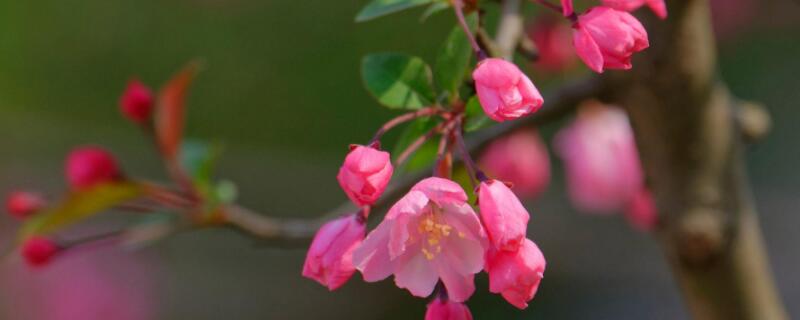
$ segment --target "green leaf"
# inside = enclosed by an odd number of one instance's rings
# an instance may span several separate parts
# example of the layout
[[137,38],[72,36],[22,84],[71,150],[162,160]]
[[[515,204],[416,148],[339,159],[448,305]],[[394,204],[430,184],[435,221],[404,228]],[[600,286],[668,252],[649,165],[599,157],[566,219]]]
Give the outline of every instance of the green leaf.
[[59,230],[123,203],[139,196],[143,193],[143,188],[138,184],[131,182],[115,182],[98,185],[89,189],[72,192],[60,203],[51,209],[47,210],[27,221],[20,230],[20,237],[24,238],[36,234],[48,234]]
[[[451,102],[457,99],[459,90],[469,69],[472,55],[472,49],[468,38],[463,30],[457,25],[452,30],[438,53],[434,70],[436,83],[439,89],[447,92]],[[465,18],[473,34],[477,28],[478,22],[477,14],[471,14]]]
[[199,187],[203,187],[210,188],[216,163],[222,148],[215,144],[211,144],[197,140],[188,140],[181,145],[180,162],[182,166],[192,178],[194,183]]
[[374,0],[363,8],[357,15],[355,19],[356,22],[362,22],[374,19],[386,15],[407,9],[427,4],[432,2],[435,0]]
[[366,56],[362,61],[362,77],[368,91],[382,104],[390,108],[401,109],[418,109],[425,106],[431,105],[434,100],[435,96],[432,86],[430,67],[420,58],[396,53],[379,53]]
[[[405,150],[417,139],[435,127],[440,121],[430,117],[424,117],[416,120],[409,124],[399,138],[392,153],[396,158]],[[438,144],[437,139],[431,139],[418,149],[406,162],[398,171],[412,171],[427,167],[431,163],[435,160]]]
[[493,122],[484,112],[479,100],[477,96],[472,96],[468,101],[466,107],[465,113],[466,117],[466,121],[464,125],[464,131],[469,132],[475,131],[493,124]]
[[446,9],[450,8],[450,3],[446,1],[436,1],[426,8],[426,9],[420,17],[420,22],[424,22],[425,21],[433,15]]

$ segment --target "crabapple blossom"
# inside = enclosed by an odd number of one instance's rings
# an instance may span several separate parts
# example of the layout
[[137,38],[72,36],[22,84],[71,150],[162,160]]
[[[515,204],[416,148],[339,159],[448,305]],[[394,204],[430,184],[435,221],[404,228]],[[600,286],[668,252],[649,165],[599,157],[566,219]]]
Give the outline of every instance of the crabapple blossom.
[[68,155],[65,167],[66,177],[69,185],[75,189],[82,189],[89,188],[102,183],[118,180],[121,176],[115,159],[110,153],[100,147],[90,146],[84,146],[75,149]]
[[33,236],[24,241],[21,248],[21,253],[28,265],[35,267],[43,266],[48,264],[56,254],[60,252],[61,248],[56,243],[49,239],[41,236]]
[[153,96],[151,90],[145,85],[136,79],[132,79],[128,84],[120,99],[120,108],[122,113],[127,119],[140,124],[148,121],[151,117],[153,109]]
[[536,294],[545,270],[546,262],[542,253],[535,243],[529,239],[525,239],[518,251],[491,250],[488,256],[486,267],[489,277],[489,290],[494,293],[499,293],[510,303],[520,309],[525,309],[530,301]]
[[630,224],[636,229],[645,232],[652,231],[655,227],[658,221],[657,209],[656,208],[652,193],[646,188],[641,188],[638,192],[637,191],[629,202],[625,211],[625,215]]
[[496,121],[501,122],[518,118],[534,112],[540,109],[543,103],[543,98],[529,78],[514,64],[499,58],[489,58],[480,62],[472,74],[480,103],[487,116]]
[[632,68],[631,59],[632,55],[649,47],[647,32],[639,21],[629,13],[605,7],[594,7],[578,17],[577,21],[573,26],[573,41],[577,54],[589,68],[596,72],[601,73],[606,69],[628,69]]
[[20,219],[25,218],[45,207],[46,203],[45,199],[40,194],[26,191],[15,191],[10,194],[6,200],[6,210],[12,215]]
[[503,182],[491,179],[486,181],[481,182],[478,191],[478,199],[481,217],[494,248],[498,250],[514,251],[518,250],[525,238],[529,219],[529,214],[514,194]]
[[465,304],[451,301],[449,299],[441,298],[436,298],[427,305],[427,309],[425,317],[425,320],[472,320],[473,318],[469,309]]
[[313,279],[332,290],[339,288],[356,272],[352,262],[352,251],[359,245],[364,238],[365,232],[365,222],[356,214],[352,214],[331,221],[322,226],[315,236],[306,257],[302,273],[304,277]]
[[563,16],[567,17],[571,16],[574,12],[573,1],[571,0],[561,0],[562,12]]
[[431,177],[419,182],[389,210],[385,218],[366,238],[353,254],[353,263],[362,274],[365,281],[375,282],[394,274],[395,283],[398,287],[407,289],[413,296],[426,297],[432,293],[438,281],[442,281],[450,299],[456,302],[462,302],[468,299],[474,291],[474,274],[480,272],[484,267],[484,258],[488,245],[486,234],[479,219],[467,201],[467,195],[457,183],[443,178]]
[[523,198],[532,198],[541,194],[550,182],[550,161],[547,148],[535,130],[531,129],[524,129],[492,141],[480,157],[479,163],[490,175],[500,180],[512,183],[514,193]]
[[385,190],[392,175],[393,169],[389,153],[369,146],[354,145],[346,157],[344,162],[337,176],[340,185],[347,195],[356,205],[361,206],[369,205],[375,202]]
[[530,39],[536,46],[538,58],[535,62],[536,67],[551,72],[555,72],[562,71],[574,64],[576,57],[572,42],[572,31],[570,27],[549,16],[541,16],[531,26],[528,33]]
[[643,183],[643,175],[633,134],[627,115],[619,108],[605,106],[597,102],[592,101],[586,103],[581,107],[575,120],[556,135],[555,144],[557,152],[564,162],[570,199],[577,208],[590,212],[607,213],[622,210],[640,189]]

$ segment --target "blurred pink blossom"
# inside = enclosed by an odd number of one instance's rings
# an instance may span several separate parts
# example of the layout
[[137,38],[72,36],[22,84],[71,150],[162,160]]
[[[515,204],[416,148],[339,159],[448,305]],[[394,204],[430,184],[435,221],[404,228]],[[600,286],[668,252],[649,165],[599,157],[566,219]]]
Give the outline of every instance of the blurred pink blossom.
[[534,198],[541,194],[550,182],[550,161],[547,148],[535,130],[527,129],[518,131],[492,141],[483,153],[479,161],[480,165],[486,170],[488,174],[502,181],[513,183],[512,191],[520,197],[525,198]]

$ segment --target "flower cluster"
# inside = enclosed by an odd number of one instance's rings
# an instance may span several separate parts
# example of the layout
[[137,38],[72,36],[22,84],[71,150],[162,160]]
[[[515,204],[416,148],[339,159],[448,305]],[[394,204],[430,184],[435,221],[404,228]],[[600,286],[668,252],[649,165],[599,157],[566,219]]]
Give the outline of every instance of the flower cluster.
[[[463,11],[476,9],[477,4],[454,0],[451,4],[477,61],[465,90],[460,83],[449,83],[438,100],[430,91],[412,89],[414,85],[424,86],[424,78],[392,78],[396,64],[425,65],[420,59],[389,54],[367,59],[366,81],[368,88],[381,103],[390,107],[416,109],[384,124],[369,144],[352,146],[337,176],[340,186],[358,210],[329,222],[319,229],[307,254],[302,274],[333,290],[340,287],[358,270],[367,282],[381,281],[393,275],[395,285],[418,297],[431,297],[425,320],[473,319],[465,303],[475,291],[474,276],[484,270],[488,275],[490,292],[499,294],[516,308],[525,309],[536,294],[547,265],[540,248],[526,235],[530,215],[517,196],[531,198],[540,194],[550,181],[550,166],[547,148],[534,130],[520,130],[491,143],[479,161],[494,178],[489,178],[472,160],[462,135],[472,127],[464,124],[476,118],[475,110],[482,110],[485,117],[498,122],[510,121],[535,113],[543,107],[544,99],[532,81],[512,62],[487,55],[474,36],[471,25]],[[591,121],[580,118],[559,137],[559,151],[567,163],[573,199],[578,206],[614,210],[629,206],[633,223],[645,229],[653,223],[655,214],[652,198],[645,188],[630,129],[617,123],[583,124]],[[640,22],[627,12],[647,4],[662,18],[667,14],[662,1],[604,1],[602,5],[577,14],[570,0],[561,0],[561,6],[537,0],[572,21],[572,31],[561,28],[551,20],[532,35],[545,59],[543,64],[554,72],[570,63],[567,37],[571,32],[574,50],[590,69],[600,73],[607,69],[630,69],[632,55],[649,47],[647,34]],[[431,176],[418,181],[390,207],[377,227],[367,233],[366,221],[378,205],[395,170],[419,148],[438,134],[440,138]],[[422,119],[416,126],[428,129],[412,136],[394,161],[389,152],[380,149],[380,139],[385,132],[402,122]],[[453,179],[453,153],[459,153],[474,191],[475,205],[470,204],[468,191]],[[391,81],[397,81],[396,92],[387,93],[386,88]],[[457,74],[439,81],[460,80],[465,74]],[[460,94],[465,92],[473,97],[462,101]],[[438,101],[420,108],[420,101]]]

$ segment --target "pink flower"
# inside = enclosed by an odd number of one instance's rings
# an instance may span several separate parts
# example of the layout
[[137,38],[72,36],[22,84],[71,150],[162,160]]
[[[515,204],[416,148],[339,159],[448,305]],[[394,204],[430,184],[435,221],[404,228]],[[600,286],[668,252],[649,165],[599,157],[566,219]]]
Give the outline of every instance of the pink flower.
[[625,215],[630,224],[636,229],[640,231],[647,232],[652,231],[655,227],[658,221],[657,209],[656,208],[652,193],[648,189],[643,187],[639,191],[635,193],[633,197],[630,201],[625,212]]
[[469,309],[465,304],[449,301],[448,299],[438,298],[430,302],[427,306],[427,312],[426,310],[425,320],[472,320],[473,318]]
[[361,271],[365,281],[372,282],[379,281],[394,273],[396,286],[406,288],[416,297],[428,297],[432,292],[440,278],[454,302],[464,302],[474,291],[474,274],[481,271],[484,266],[484,256],[488,245],[485,233],[477,216],[467,201],[467,196],[463,189],[455,182],[441,178],[431,177],[419,182],[391,208],[379,226],[371,232],[353,254],[353,262],[357,269]]
[[523,74],[517,66],[507,61],[497,58],[489,58],[480,62],[472,74],[480,103],[487,116],[498,122],[515,119],[536,111],[541,108],[543,101],[542,96],[527,76]]
[[664,0],[602,0],[603,5],[607,7],[622,11],[632,12],[645,5],[647,5],[659,18],[664,19],[667,17],[667,10],[666,5]]
[[89,188],[102,183],[109,182],[120,179],[121,175],[115,160],[113,156],[102,148],[91,146],[86,146],[75,149],[68,155],[65,168],[66,177],[70,186],[76,189],[82,189]]
[[21,253],[28,265],[35,267],[43,266],[48,264],[56,254],[60,252],[61,248],[51,240],[41,236],[34,236],[24,241],[23,245],[22,243]]
[[4,296],[0,304],[0,319],[52,320],[134,320],[157,319],[157,308],[160,301],[163,286],[158,286],[159,282],[168,278],[161,276],[155,256],[141,251],[123,250],[115,246],[102,247],[98,246],[74,255],[59,257],[59,261],[44,268],[28,268],[19,264],[4,263],[0,268],[0,295]]
[[528,302],[534,297],[537,291],[545,270],[546,262],[544,256],[535,243],[526,238],[519,250],[514,252],[506,251],[491,251],[487,260],[487,264],[486,268],[489,275],[489,288],[491,292],[500,294],[510,303],[520,309],[524,309],[528,306]]
[[631,57],[633,53],[641,51],[649,46],[647,33],[639,21],[629,13],[605,7],[595,7],[578,17],[578,21],[574,24],[573,41],[578,55],[586,64],[589,68],[601,74],[604,69],[631,69]]
[[356,204],[360,206],[369,205],[375,202],[385,190],[392,175],[393,171],[389,153],[367,146],[356,145],[351,150],[346,157],[337,177],[340,185],[350,199]]
[[529,36],[536,46],[538,50],[538,59],[535,63],[537,67],[541,68],[547,71],[554,72],[561,71],[573,65],[576,58],[573,47],[572,40],[572,33],[571,28],[548,15],[542,15],[536,19],[536,21],[529,30]]
[[150,89],[139,81],[133,78],[128,84],[123,94],[120,99],[120,106],[122,114],[127,118],[132,121],[139,124],[143,123],[151,118],[153,107],[153,97]]
[[564,162],[570,198],[577,208],[588,211],[606,213],[622,210],[643,185],[643,175],[632,130],[626,114],[618,108],[607,107],[595,102],[588,102],[580,109],[575,121],[557,134],[555,141],[556,150]]
[[339,288],[352,276],[355,271],[352,261],[353,250],[359,245],[364,238],[365,232],[365,221],[360,221],[357,213],[336,219],[325,224],[316,234],[307,255],[302,273],[305,277],[313,279],[332,290]]
[[526,235],[527,226],[529,219],[529,214],[514,194],[503,182],[495,180],[488,180],[480,183],[478,194],[480,213],[488,233],[490,239],[495,249],[499,250],[514,251],[518,250]]
[[511,182],[513,186],[512,191],[522,198],[532,198],[538,196],[548,186],[550,179],[550,162],[547,149],[536,131],[530,129],[517,131],[507,136],[495,140],[489,145],[480,158],[480,164],[492,176],[500,180]]
[[6,208],[9,213],[18,218],[23,219],[40,210],[46,206],[46,201],[40,194],[31,192],[21,191],[15,191],[9,195],[6,201]]
[[568,17],[572,15],[574,13],[573,2],[572,0],[561,0],[562,12],[564,17]]

